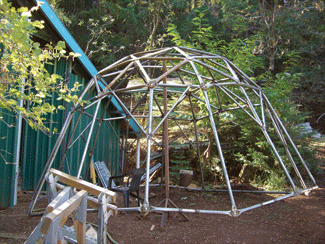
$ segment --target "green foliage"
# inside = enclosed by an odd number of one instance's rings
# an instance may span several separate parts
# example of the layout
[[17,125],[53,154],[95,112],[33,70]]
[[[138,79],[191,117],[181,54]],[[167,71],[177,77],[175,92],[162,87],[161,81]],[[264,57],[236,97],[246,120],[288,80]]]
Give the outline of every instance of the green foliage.
[[178,150],[171,150],[171,152],[169,156],[170,158],[170,174],[172,178],[173,181],[177,180],[179,173],[180,170],[192,170],[192,169],[189,163],[188,156],[186,155],[187,153],[186,151]]
[[[197,49],[206,50],[210,52],[219,54],[230,59],[247,74],[256,77],[252,77],[255,81],[264,87],[264,91],[276,111],[289,129],[291,134],[296,135],[297,132],[292,129],[296,124],[304,122],[307,115],[299,111],[292,98],[293,91],[299,83],[302,76],[302,73],[289,73],[293,68],[299,64],[300,54],[294,51],[286,53],[282,71],[273,76],[269,70],[265,69],[266,61],[263,56],[257,55],[256,51],[258,48],[258,36],[250,36],[250,38],[234,38],[229,41],[218,39],[213,35],[212,29],[205,17],[205,11],[196,10],[197,17],[193,18],[192,23],[197,28],[187,37],[183,38],[175,24],[169,24],[168,32],[175,44]],[[226,160],[230,162],[231,166],[229,172],[234,178],[245,165],[248,165],[254,173],[250,176],[250,180],[257,185],[262,185],[274,189],[279,189],[284,186],[289,185],[281,167],[259,127],[249,119],[243,111],[239,110],[220,114],[220,116],[215,118],[218,126],[218,132],[223,142],[229,143],[236,148],[231,151],[224,151]],[[218,155],[214,154],[207,163],[206,168],[206,175],[218,175],[220,181],[222,179],[221,168],[218,164]],[[285,155],[285,151],[280,144],[275,129],[270,129],[269,133],[281,155]],[[230,107],[236,105],[227,97],[220,94],[221,103],[226,104]],[[217,98],[214,92],[208,92],[210,100],[216,100]],[[200,121],[199,126],[207,127],[207,121]],[[307,146],[306,154],[309,159],[312,155]],[[288,166],[290,172],[292,169],[287,158],[284,163]],[[206,113],[205,104],[201,104],[201,111]],[[232,88],[234,93],[239,92],[238,88]],[[206,68],[198,71],[204,75]],[[264,68],[265,71],[261,73]]]
[[[288,1],[244,0],[226,0],[192,1],[188,0],[148,1],[117,0],[111,1],[82,0],[77,2],[72,0],[51,0],[55,7],[61,11],[70,30],[98,68],[101,68],[129,54],[151,48],[176,45],[199,49],[225,56],[254,80],[258,85],[262,86],[277,113],[295,139],[302,139],[294,126],[307,120],[309,114],[300,112],[313,110],[317,120],[324,112],[324,72],[325,68],[324,47],[324,2],[307,0]],[[260,129],[252,124],[243,111],[221,113],[216,119],[222,141],[231,145],[233,149],[225,153],[226,160],[230,162],[232,175],[238,174],[243,165],[247,164],[255,169],[252,179],[255,183],[269,185],[274,188],[285,183],[284,177]],[[304,157],[309,164],[314,160],[307,144],[300,147]],[[229,108],[235,104],[222,93],[219,97]],[[210,161],[208,165],[214,175],[216,162]],[[201,120],[198,125],[202,129],[207,127],[207,120]],[[208,91],[211,100],[217,99],[215,93]],[[206,113],[204,104],[198,103],[202,113]],[[275,138],[277,133],[273,130],[269,131],[271,138]],[[198,71],[204,75],[208,70],[202,69]],[[239,93],[238,88],[233,88],[232,92]]]
[[[45,125],[46,115],[53,113],[58,109],[64,109],[61,107],[57,108],[49,102],[54,93],[58,94],[59,98],[69,102],[79,103],[78,98],[74,93],[81,86],[77,82],[72,89],[68,88],[61,76],[54,74],[50,75],[44,66],[51,63],[54,59],[79,57],[73,53],[67,54],[65,50],[65,43],[60,41],[55,47],[48,44],[44,47],[31,39],[31,35],[37,32],[37,29],[42,29],[44,26],[42,21],[31,21],[28,19],[32,16],[32,12],[38,9],[38,6],[31,9],[24,8],[14,9],[7,1],[1,0],[0,13],[1,18],[0,27],[0,38],[1,52],[0,67],[1,71],[0,94],[0,109],[12,111],[15,113],[20,113],[32,128],[39,128],[45,132],[49,132],[49,128]],[[21,106],[20,101],[30,104],[27,106]]]

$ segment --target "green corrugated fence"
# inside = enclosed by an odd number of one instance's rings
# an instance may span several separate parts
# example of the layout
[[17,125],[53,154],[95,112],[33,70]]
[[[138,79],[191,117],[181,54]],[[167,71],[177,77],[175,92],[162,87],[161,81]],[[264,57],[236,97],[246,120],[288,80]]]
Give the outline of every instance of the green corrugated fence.
[[[22,184],[22,190],[34,190],[55,143],[64,121],[69,108],[68,106],[64,111],[59,110],[57,114],[48,115],[48,121],[51,121],[50,127],[52,130],[56,127],[57,131],[54,135],[49,136],[40,131],[36,131],[30,128],[24,120],[21,133],[20,161]],[[93,157],[95,161],[105,161],[113,175],[118,173],[119,161],[119,146],[120,126],[118,121],[112,121],[110,126],[107,122],[103,122],[99,130],[98,137]],[[0,121],[1,133],[0,150],[5,156],[7,162],[14,162],[16,140],[17,136],[17,120],[15,116],[9,114],[7,119],[15,126],[10,128]],[[0,207],[5,207],[12,206],[11,198],[13,193],[13,184],[14,164],[8,164],[0,157]],[[67,158],[63,164],[63,168],[65,172],[75,175],[79,167],[79,163],[84,149],[85,144],[83,140],[78,140],[68,152]],[[65,78],[68,65],[66,60],[61,59],[52,65],[47,67],[50,74],[56,73]],[[92,119],[87,116],[82,116],[75,134],[75,138],[82,132]],[[76,82],[83,84],[87,82],[84,78],[70,73],[69,80],[71,86]],[[53,164],[53,168],[58,168],[60,164],[60,158],[63,152],[61,148]],[[67,106],[63,101],[57,101],[55,94],[52,98],[52,103],[56,106],[62,105]],[[98,114],[104,113],[104,105],[103,103]],[[76,112],[73,119],[73,123],[76,123],[78,115]],[[82,172],[82,177],[86,177],[86,166]],[[95,108],[91,107],[88,113],[92,113]],[[84,165],[87,166],[89,161],[88,156]],[[105,111],[105,116],[109,116],[107,111]],[[114,133],[111,127],[116,131]],[[94,140],[94,134],[91,139]],[[97,122],[95,129],[97,129]]]

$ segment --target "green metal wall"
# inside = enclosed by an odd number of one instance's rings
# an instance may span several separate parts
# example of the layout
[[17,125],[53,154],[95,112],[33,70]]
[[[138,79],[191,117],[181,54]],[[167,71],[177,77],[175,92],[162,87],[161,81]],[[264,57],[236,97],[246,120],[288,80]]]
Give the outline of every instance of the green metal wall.
[[[1,116],[2,118],[0,122],[0,208],[6,208],[13,205],[10,203],[13,197],[12,193],[13,189],[14,178],[15,168],[15,157],[17,132],[17,128],[16,124],[18,119],[11,113],[5,110],[0,110]],[[14,126],[9,128],[8,125]]]
[[[47,161],[49,155],[54,145],[57,138],[57,133],[51,136],[47,135],[40,131],[36,131],[29,127],[25,121],[23,123],[22,148],[21,159],[22,171],[21,173],[23,181],[23,189],[28,190],[33,190],[36,186],[43,169]],[[67,65],[66,60],[62,59],[61,60],[47,67],[50,74],[56,73],[64,77],[66,71]],[[59,133],[63,120],[63,112],[58,113],[47,116],[47,121],[53,121],[49,127],[53,130],[55,126]],[[62,105],[62,101],[56,101],[56,97],[55,94],[52,98],[52,102],[55,106]]]
[[[113,175],[118,173],[119,161],[119,148],[120,126],[117,121],[112,121],[110,126],[108,122],[103,122],[99,128],[98,134],[97,131],[99,123],[98,124],[98,120],[95,124],[91,139],[89,146],[92,147],[97,133],[98,135],[93,155],[87,154],[81,176],[86,179],[88,176],[86,173],[90,158],[93,157],[94,161],[104,161]],[[76,177],[79,167],[79,163],[75,163],[81,161],[82,155],[85,146],[85,142],[81,137],[70,149],[67,154],[67,160],[64,164],[64,171]],[[73,142],[93,119],[85,115],[81,115],[80,121],[77,125],[77,128],[72,140]],[[105,101],[103,101],[100,108],[98,112],[97,118],[100,118],[104,112],[104,117],[108,117],[109,115],[107,111],[104,111],[105,105]],[[75,112],[72,122],[72,126],[76,125],[78,118],[80,114]],[[96,106],[93,106],[85,111],[89,114],[94,114]],[[85,141],[88,137],[89,127],[83,134]],[[77,81],[78,77],[74,75],[70,76],[71,80]],[[118,137],[118,139],[114,132],[115,131]],[[92,94],[91,97],[95,95],[96,94]]]
[[[48,121],[53,121],[50,125],[50,130],[57,129],[57,133],[51,136],[47,135],[40,131],[36,131],[30,128],[24,120],[23,123],[21,138],[20,159],[22,186],[22,190],[34,190],[41,175],[48,158],[53,148],[66,116],[69,110],[69,106],[67,109],[51,115],[47,117]],[[14,184],[15,162],[17,139],[17,127],[18,119],[14,114],[4,110],[2,113],[3,120],[14,127],[9,127],[2,121],[0,121],[0,154],[0,208],[4,208],[12,206],[12,198]],[[112,120],[111,126],[106,122],[102,123],[98,135],[98,137],[93,157],[95,161],[104,161],[107,165],[112,174],[117,174],[119,165],[119,144],[120,128],[118,122]],[[73,175],[76,175],[85,144],[82,139],[73,145],[67,156],[67,160],[64,164],[64,171]],[[65,77],[67,69],[67,60],[61,59],[48,67],[47,68],[50,74],[55,73]],[[89,116],[83,116],[78,126],[75,136],[79,135],[91,120]],[[87,82],[85,79],[70,73],[69,82],[71,86],[76,82],[83,84]],[[58,154],[54,162],[53,167],[58,169],[63,151],[59,150]],[[56,106],[62,105],[65,106],[64,101],[56,101],[56,95],[52,96],[52,103]],[[89,157],[86,158],[82,174],[82,178],[87,178],[85,174],[89,161]],[[100,107],[99,116],[104,112],[104,104]],[[72,124],[76,123],[78,113],[75,114]],[[93,114],[95,107],[91,107],[88,112]],[[98,123],[96,123],[94,132],[95,134]],[[107,110],[104,116],[108,116]],[[86,137],[88,132],[83,135]],[[114,133],[111,127],[116,131]],[[94,134],[91,139],[94,140]]]
[[[40,177],[49,156],[53,148],[64,121],[69,108],[68,106],[65,110],[51,116],[47,119],[53,121],[50,126],[52,130],[55,126],[57,133],[51,136],[46,135],[42,132],[33,130],[25,124],[23,131],[23,141],[21,158],[23,183],[22,188],[25,190],[34,190]],[[93,156],[95,161],[99,160],[105,162],[113,174],[118,171],[119,161],[119,142],[108,123],[103,123],[100,129],[94,155]],[[64,171],[72,175],[76,175],[79,167],[79,163],[82,156],[85,144],[83,139],[81,137],[72,147],[68,152],[67,159],[64,163]],[[55,73],[65,77],[67,68],[67,63],[65,59],[61,59],[52,66],[48,67],[48,71],[51,73]],[[91,120],[91,118],[87,116],[82,116],[75,134],[75,138],[81,133]],[[69,85],[78,82],[84,85],[86,81],[82,78],[74,74],[70,74],[69,79]],[[63,150],[61,147],[52,167],[58,168],[60,163],[61,157]],[[85,163],[81,174],[83,178],[88,178],[85,174],[89,161],[89,157],[86,157]],[[54,95],[51,102],[56,106],[65,105],[62,101],[57,101]],[[120,130],[119,123],[114,122],[112,125],[119,137]],[[76,123],[79,113],[76,113],[73,118],[72,125]],[[101,106],[99,114],[103,114],[104,106]],[[93,106],[88,112],[92,113],[94,108]],[[84,137],[88,136],[88,131],[85,131]],[[92,135],[92,142],[94,139],[94,135]]]
[[[8,110],[0,109],[0,162],[0,209],[9,207],[12,198],[11,189],[13,186],[15,166],[15,157],[16,147],[15,149],[16,142],[17,124],[18,120],[16,116]],[[0,59],[3,53],[3,47],[0,43]]]

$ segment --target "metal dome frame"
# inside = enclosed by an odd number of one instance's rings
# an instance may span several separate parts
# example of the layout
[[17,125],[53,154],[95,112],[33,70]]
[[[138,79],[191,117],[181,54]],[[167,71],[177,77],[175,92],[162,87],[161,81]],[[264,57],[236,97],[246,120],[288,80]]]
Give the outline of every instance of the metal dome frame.
[[[296,146],[261,87],[225,57],[215,54],[183,47],[168,47],[159,49],[136,53],[128,56],[112,64],[98,72],[91,80],[80,95],[79,99],[85,99],[89,103],[83,106],[79,105],[72,108],[66,120],[44,170],[43,179],[40,180],[38,190],[44,183],[44,176],[51,166],[64,140],[69,142],[65,147],[69,148],[81,135],[73,139],[73,129],[75,125],[71,125],[72,118],[75,113],[93,118],[91,122],[82,132],[88,131],[83,156],[79,164],[79,170],[75,176],[79,177],[83,168],[87,154],[96,143],[96,122],[109,124],[111,120],[123,120],[127,122],[127,131],[132,128],[138,131],[137,138],[147,138],[146,172],[150,171],[151,151],[153,143],[159,144],[155,138],[159,132],[168,133],[167,121],[174,121],[180,130],[180,134],[190,143],[200,157],[199,140],[198,136],[197,123],[203,120],[208,120],[212,131],[217,148],[224,179],[231,205],[228,211],[171,208],[167,207],[151,206],[149,202],[149,173],[146,174],[144,202],[142,207],[120,208],[119,211],[130,211],[153,212],[157,211],[170,212],[222,214],[237,216],[246,211],[250,210],[303,193],[306,193],[318,187],[316,182]],[[230,113],[234,110],[243,111],[247,116],[248,121],[252,121],[260,128],[289,183],[291,191],[267,192],[280,194],[284,195],[269,201],[238,209],[233,194],[236,190],[232,189],[216,125],[216,117],[223,113]],[[118,103],[121,109],[119,117],[106,117],[98,114],[99,106],[104,100],[108,104],[113,100]],[[184,100],[189,101],[191,113],[183,118],[175,115],[175,111]],[[268,132],[270,128],[275,131],[286,154],[281,156]],[[188,137],[181,126],[177,122],[191,123],[194,133]],[[133,94],[139,98],[136,104],[128,105],[123,100]],[[167,105],[166,98],[171,95],[178,99],[172,104]],[[87,109],[93,106],[97,108],[93,114],[87,113]],[[95,97],[85,96],[91,91],[95,92]],[[198,112],[195,108],[198,104],[203,108]],[[212,93],[217,97],[214,101],[210,97]],[[165,148],[172,141],[165,141]],[[163,105],[161,99],[162,93],[164,94]],[[200,160],[201,177],[202,175],[202,164]],[[61,161],[63,162],[66,154],[63,154]],[[229,103],[224,103],[222,99],[226,99]],[[72,133],[67,133],[69,126]],[[288,167],[294,169],[289,172]],[[282,159],[286,157],[286,162]]]

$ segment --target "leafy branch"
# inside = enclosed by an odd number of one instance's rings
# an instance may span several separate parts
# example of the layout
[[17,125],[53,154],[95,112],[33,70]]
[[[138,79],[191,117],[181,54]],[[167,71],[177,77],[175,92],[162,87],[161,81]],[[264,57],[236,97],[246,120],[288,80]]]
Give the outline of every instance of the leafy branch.
[[[44,28],[44,21],[31,21],[32,13],[38,10],[40,5],[35,6],[29,10],[25,8],[14,9],[8,1],[1,1],[0,10],[1,21],[0,22],[0,46],[1,50],[0,69],[1,73],[0,80],[0,107],[1,111],[6,110],[11,111],[15,114],[21,114],[22,118],[26,120],[31,127],[35,129],[39,129],[46,133],[51,133],[50,129],[46,125],[46,116],[64,108],[62,105],[57,107],[50,103],[54,94],[58,94],[58,100],[63,100],[67,102],[82,103],[75,94],[82,84],[74,83],[73,88],[69,88],[67,82],[59,75],[55,74],[51,74],[47,71],[46,67],[53,64],[54,60],[65,59],[73,59],[81,55],[70,52],[67,54],[65,42],[59,41],[56,45],[46,44],[43,48],[41,44],[32,40],[32,35]],[[24,102],[22,106],[20,101]]]

